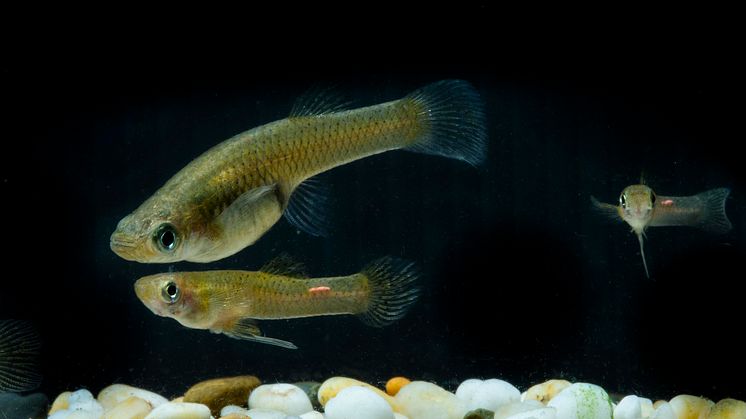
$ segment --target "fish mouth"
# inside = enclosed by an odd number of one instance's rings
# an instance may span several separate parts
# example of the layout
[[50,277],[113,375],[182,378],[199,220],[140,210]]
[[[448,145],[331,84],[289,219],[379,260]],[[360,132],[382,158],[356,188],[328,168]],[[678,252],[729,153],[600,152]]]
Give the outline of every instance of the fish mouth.
[[133,261],[137,260],[134,254],[137,247],[137,243],[128,236],[119,232],[114,232],[110,239],[110,246],[111,250],[119,256],[127,260]]

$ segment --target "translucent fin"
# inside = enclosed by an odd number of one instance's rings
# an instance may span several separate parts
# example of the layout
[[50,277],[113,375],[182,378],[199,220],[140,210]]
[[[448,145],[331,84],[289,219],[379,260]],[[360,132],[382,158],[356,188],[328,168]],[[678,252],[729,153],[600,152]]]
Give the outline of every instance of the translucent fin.
[[284,213],[287,220],[297,228],[305,232],[314,236],[327,236],[330,229],[329,215],[330,213],[329,207],[330,193],[328,185],[315,177],[308,179],[296,187],[291,195],[286,209]]
[[19,392],[32,390],[39,386],[42,378],[38,371],[38,360],[41,343],[38,335],[28,322],[13,320],[0,320],[0,392]]
[[413,145],[406,148],[411,151],[437,155],[458,159],[475,166],[480,164],[486,159],[487,143],[486,120],[481,99],[479,95],[472,85],[465,81],[459,80],[443,80],[424,87],[408,95],[405,99],[410,99],[422,105],[425,110],[420,116],[427,119],[425,124],[430,127],[427,134]]
[[241,319],[229,330],[225,330],[221,331],[228,336],[237,339],[253,341],[266,344],[278,346],[290,349],[297,349],[297,346],[290,342],[268,337],[262,336],[261,331],[252,319]]
[[332,88],[312,87],[297,99],[288,117],[315,116],[342,111],[347,109],[351,102],[345,99],[343,95]]
[[282,254],[268,262],[259,270],[263,272],[297,278],[308,278],[303,264],[293,259],[288,254]]
[[651,278],[650,277],[648,269],[644,252],[644,244],[643,246],[644,240],[643,233],[638,233],[637,235],[640,247],[640,251],[645,271],[647,278]]
[[276,184],[258,187],[250,190],[242,194],[221,213],[219,217],[224,224],[226,225],[237,220],[243,220],[254,211],[258,202],[265,198],[276,190]]
[[696,195],[683,197],[665,196],[658,196],[655,205],[655,211],[649,226],[691,226],[715,233],[724,233],[730,230],[732,226],[725,212],[725,202],[730,192],[729,188],[716,188]]
[[623,220],[619,213],[619,208],[616,206],[598,201],[595,197],[591,196],[590,198],[595,212],[608,219],[618,221],[623,221]]
[[364,323],[377,327],[385,326],[404,316],[407,310],[416,300],[420,290],[413,285],[419,275],[412,262],[390,257],[386,257],[373,262],[363,269],[361,273],[367,277],[370,282],[371,292],[368,311],[359,315]]

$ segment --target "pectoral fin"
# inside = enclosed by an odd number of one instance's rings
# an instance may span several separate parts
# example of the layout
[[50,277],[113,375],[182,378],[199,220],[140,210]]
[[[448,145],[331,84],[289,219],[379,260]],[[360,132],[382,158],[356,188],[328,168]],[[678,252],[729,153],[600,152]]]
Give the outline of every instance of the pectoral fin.
[[607,203],[603,203],[597,200],[595,197],[591,196],[590,198],[594,209],[597,213],[609,220],[623,221],[618,207]]
[[316,178],[310,178],[297,186],[290,196],[288,204],[284,214],[286,219],[297,228],[314,236],[327,236],[330,229],[329,214],[329,205],[330,195],[328,185]]
[[259,186],[244,193],[234,200],[218,217],[223,225],[228,225],[238,220],[244,220],[254,213],[256,208],[266,199],[271,197],[276,188],[275,184]]
[[297,349],[297,346],[290,342],[268,337],[262,335],[261,331],[256,324],[254,320],[250,319],[240,319],[233,326],[223,330],[222,333],[236,339],[246,340],[283,347],[290,349]]

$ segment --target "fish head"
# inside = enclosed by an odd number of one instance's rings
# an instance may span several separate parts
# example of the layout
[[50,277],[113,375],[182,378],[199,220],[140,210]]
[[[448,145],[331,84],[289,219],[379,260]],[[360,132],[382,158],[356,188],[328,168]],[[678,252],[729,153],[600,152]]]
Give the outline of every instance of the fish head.
[[622,213],[622,217],[633,229],[638,234],[642,232],[649,223],[652,217],[656,197],[654,191],[646,185],[639,184],[626,187],[622,192],[619,198],[619,203]]
[[146,202],[136,211],[122,219],[118,224],[110,239],[110,247],[116,254],[124,259],[144,263],[171,263],[184,260],[185,238],[183,234],[183,221],[171,211],[163,209]]
[[169,317],[178,321],[184,326],[203,329],[208,327],[205,323],[209,310],[206,299],[201,298],[199,288],[190,279],[190,273],[170,272],[142,277],[137,280],[134,286],[136,294],[143,304],[155,314],[162,317]]

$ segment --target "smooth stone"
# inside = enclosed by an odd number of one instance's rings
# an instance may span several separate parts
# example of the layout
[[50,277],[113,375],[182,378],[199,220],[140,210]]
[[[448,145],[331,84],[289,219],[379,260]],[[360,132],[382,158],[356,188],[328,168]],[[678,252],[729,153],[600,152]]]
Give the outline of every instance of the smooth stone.
[[298,415],[313,410],[312,404],[304,391],[300,388],[291,384],[280,383],[276,384],[265,384],[260,386],[253,390],[249,396],[248,404],[251,409],[257,408],[280,411],[288,415]]
[[194,403],[200,403],[208,406],[213,414],[217,415],[224,406],[229,405],[241,405],[245,404],[251,392],[262,384],[256,376],[246,375],[242,376],[220,378],[203,381],[192,386],[184,395],[183,402]]
[[211,419],[211,414],[210,410],[206,405],[194,403],[180,402],[166,402],[153,409],[144,419]]
[[394,418],[397,419],[409,419],[408,417],[400,413],[396,412],[394,412]]
[[546,405],[550,400],[560,392],[571,385],[570,381],[556,379],[552,379],[545,382],[530,387],[522,396],[522,400],[536,400]]
[[614,419],[638,419],[643,418],[642,411],[642,407],[638,397],[634,395],[628,395],[620,400],[620,401],[614,409]]
[[496,410],[494,412],[494,419],[503,419],[517,415],[526,412],[531,412],[540,409],[546,408],[543,404],[535,400],[530,400],[522,402],[512,402],[501,406]]
[[678,419],[696,419],[708,412],[715,403],[708,399],[690,395],[679,395],[668,401],[675,414]]
[[314,381],[305,381],[301,382],[292,383],[300,388],[306,393],[308,397],[311,402],[314,409],[320,409],[323,407],[318,399],[318,394],[321,383]]
[[382,398],[378,394],[367,388],[359,386],[352,386],[341,390],[335,397],[328,401],[325,407],[325,413],[326,419],[394,419],[393,411],[390,405]]
[[462,419],[465,414],[468,410],[464,401],[459,398],[454,394],[449,392],[434,384],[422,381],[414,381],[401,389],[395,398],[401,409],[400,412],[412,419]]
[[257,408],[258,409],[249,409],[248,413],[251,419],[285,419],[287,415],[285,413],[274,410]]
[[168,402],[168,400],[162,396],[152,392],[127,385],[121,384],[113,384],[101,390],[98,394],[98,402],[107,410],[112,408],[118,404],[132,396],[137,397],[149,403],[154,409]]
[[169,401],[173,402],[178,403],[184,402],[184,396],[180,396],[180,397],[175,398]]
[[494,412],[489,410],[480,408],[480,409],[473,410],[468,412],[464,415],[464,419],[494,419]]
[[234,413],[247,415],[248,410],[240,406],[234,405],[227,405],[222,408],[220,412],[220,416],[226,416]]
[[24,396],[14,393],[0,393],[0,411],[9,418],[47,418],[46,414],[49,401],[45,394],[39,393],[35,393]]
[[60,410],[66,410],[69,406],[69,397],[73,392],[67,391],[58,395],[55,399],[48,413],[50,416],[56,412]]
[[323,382],[318,391],[318,399],[322,407],[339,392],[345,388],[353,386],[361,386],[372,390],[386,401],[391,407],[393,411],[403,413],[398,404],[398,402],[395,398],[390,396],[383,391],[371,385],[355,379],[344,377],[332,377]]
[[317,411],[312,411],[299,415],[299,419],[324,419],[324,415],[321,413]]
[[575,383],[563,390],[549,401],[546,406],[556,408],[556,419],[611,419],[613,414],[612,409],[612,403],[604,389],[596,385],[585,383]]
[[505,419],[556,419],[556,409],[548,407],[543,407],[537,409],[526,411],[512,415]]
[[391,396],[395,396],[401,388],[410,383],[412,381],[404,377],[398,376],[392,378],[388,380],[385,386],[386,392],[388,394]]
[[248,413],[243,414],[241,413],[232,413],[224,416],[220,416],[220,419],[251,419],[248,415]]
[[98,412],[93,412],[85,410],[61,410],[48,417],[48,419],[100,419],[102,415]]
[[512,385],[503,380],[495,379],[482,380],[474,379],[470,379],[463,382],[456,391],[456,396],[465,402],[468,410],[474,410],[480,408],[495,411],[501,406],[514,402],[519,402],[521,397],[520,391]]
[[143,419],[153,410],[152,406],[146,401],[138,397],[132,396],[121,402],[111,409],[106,411],[101,419]]
[[733,399],[724,399],[719,401],[713,406],[710,409],[707,419],[742,419],[746,418],[746,403],[742,401]]
[[651,419],[677,419],[676,415],[670,404],[667,402],[663,401],[660,403],[656,402],[657,406],[654,413],[651,417]]

